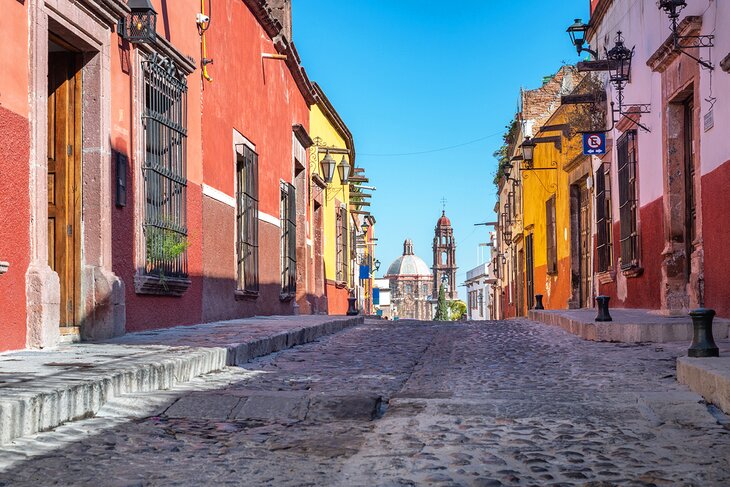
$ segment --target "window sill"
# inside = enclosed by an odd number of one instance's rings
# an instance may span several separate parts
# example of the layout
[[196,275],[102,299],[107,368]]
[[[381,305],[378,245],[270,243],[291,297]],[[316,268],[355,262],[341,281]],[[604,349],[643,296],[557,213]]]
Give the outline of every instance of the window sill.
[[172,277],[168,278],[162,278],[158,276],[137,274],[134,279],[135,291],[137,294],[148,295],[158,295],[174,297],[182,297],[191,284],[191,280],[187,278]]
[[279,297],[280,301],[285,302],[287,302],[293,300],[295,297],[295,293],[281,293]]
[[238,301],[247,300],[252,301],[250,300],[255,300],[259,297],[259,292],[257,291],[240,290],[236,290],[234,294],[236,300]]
[[335,283],[335,287],[339,289],[342,289],[347,288],[347,283],[343,281],[336,281]]
[[641,276],[643,274],[644,270],[642,267],[638,266],[633,266],[623,269],[622,267],[622,275],[627,278],[637,278]]
[[609,270],[603,271],[596,273],[598,283],[603,285],[615,282],[616,276],[616,272],[610,268]]

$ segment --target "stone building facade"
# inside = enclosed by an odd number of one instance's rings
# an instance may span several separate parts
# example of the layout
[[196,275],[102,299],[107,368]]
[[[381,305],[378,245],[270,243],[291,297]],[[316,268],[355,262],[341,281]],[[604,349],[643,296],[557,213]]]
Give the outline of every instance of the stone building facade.
[[385,277],[390,283],[391,304],[390,309],[393,318],[405,319],[432,320],[432,307],[429,299],[432,293],[433,283],[431,270],[423,260],[414,254],[413,242],[409,239],[404,242],[404,250],[403,255],[394,261],[389,267]]
[[446,216],[444,211],[438,221],[434,231],[435,233],[433,243],[433,281],[432,298],[437,301],[440,286],[443,281],[445,287],[447,301],[453,301],[458,299],[458,293],[456,283],[456,243],[450,220]]

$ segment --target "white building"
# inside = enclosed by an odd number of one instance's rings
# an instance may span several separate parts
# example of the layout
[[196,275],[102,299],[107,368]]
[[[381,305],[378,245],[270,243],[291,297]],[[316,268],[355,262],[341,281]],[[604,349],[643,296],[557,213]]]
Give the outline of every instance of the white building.
[[390,282],[389,279],[380,278],[382,279],[374,279],[373,284],[373,307],[376,314],[384,319],[392,320],[393,315],[391,307]]
[[491,271],[491,263],[481,264],[467,272],[467,277],[465,283],[467,291],[467,311],[469,320],[485,320],[494,319],[494,312],[492,309],[494,287],[496,280]]

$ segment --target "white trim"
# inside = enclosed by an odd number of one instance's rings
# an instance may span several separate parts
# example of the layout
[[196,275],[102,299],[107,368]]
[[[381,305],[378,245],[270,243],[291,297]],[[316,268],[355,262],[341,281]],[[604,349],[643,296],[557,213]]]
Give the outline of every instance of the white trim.
[[276,226],[280,228],[281,228],[281,226],[280,219],[271,215],[268,214],[261,211],[259,211],[259,220]]
[[217,201],[227,205],[233,208],[237,207],[236,206],[236,200],[234,197],[227,194],[213,187],[203,183],[202,188],[203,195],[207,196]]
[[307,238],[306,241],[306,245],[311,246],[309,247],[313,246],[313,240],[309,238]]

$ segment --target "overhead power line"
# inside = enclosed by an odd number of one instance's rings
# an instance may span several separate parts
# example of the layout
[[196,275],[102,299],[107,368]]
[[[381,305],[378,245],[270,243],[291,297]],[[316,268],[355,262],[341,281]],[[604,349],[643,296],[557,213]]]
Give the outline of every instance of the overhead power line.
[[505,131],[501,131],[483,137],[466,142],[449,146],[434,149],[404,153],[364,153],[360,152],[359,155],[373,157],[396,157],[405,156],[420,155],[438,152],[441,152],[466,146],[497,136],[502,135]]

